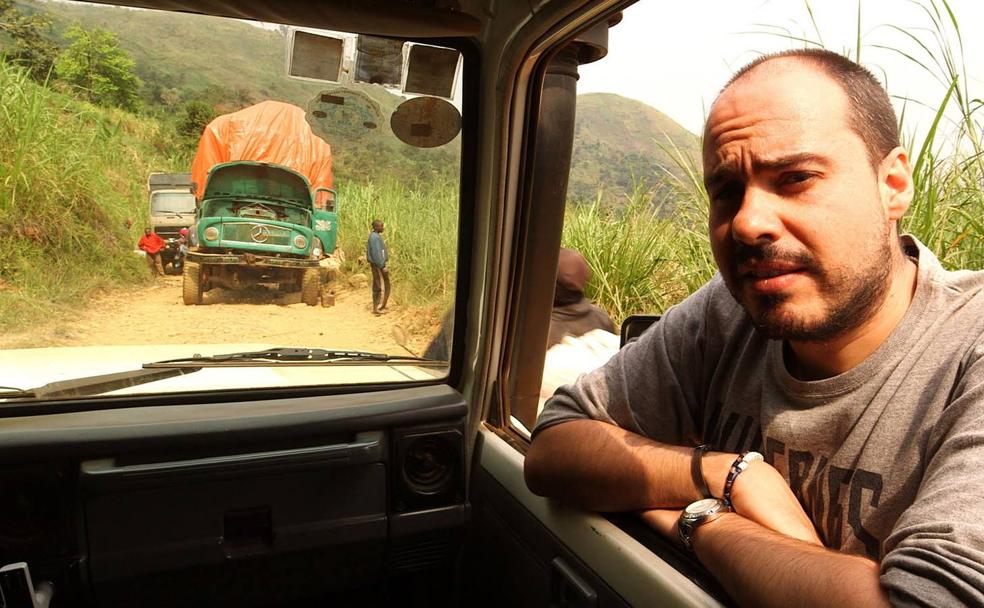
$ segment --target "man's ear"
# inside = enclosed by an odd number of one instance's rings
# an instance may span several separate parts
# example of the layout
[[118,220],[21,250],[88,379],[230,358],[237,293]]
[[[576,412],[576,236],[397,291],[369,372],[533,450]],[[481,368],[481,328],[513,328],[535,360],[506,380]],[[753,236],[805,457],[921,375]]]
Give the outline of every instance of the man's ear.
[[907,151],[900,146],[891,151],[882,161],[879,168],[878,178],[882,204],[887,217],[891,221],[898,221],[905,213],[912,201],[914,193],[914,184]]

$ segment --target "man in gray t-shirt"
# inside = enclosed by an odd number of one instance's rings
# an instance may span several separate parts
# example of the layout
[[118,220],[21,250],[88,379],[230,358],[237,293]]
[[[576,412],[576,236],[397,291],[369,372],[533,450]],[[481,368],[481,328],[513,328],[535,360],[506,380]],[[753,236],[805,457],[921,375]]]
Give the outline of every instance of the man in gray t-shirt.
[[[898,234],[898,221],[912,201],[912,176],[888,97],[867,70],[827,51],[795,51],[755,61],[737,74],[713,104],[704,133],[704,172],[710,201],[709,234],[719,274],[601,368],[558,390],[542,412],[526,462],[527,481],[534,491],[596,510],[639,510],[649,524],[672,539],[680,535],[740,605],[984,605],[984,272],[946,272],[932,253],[913,238]],[[742,454],[748,449],[763,453],[764,462]]]

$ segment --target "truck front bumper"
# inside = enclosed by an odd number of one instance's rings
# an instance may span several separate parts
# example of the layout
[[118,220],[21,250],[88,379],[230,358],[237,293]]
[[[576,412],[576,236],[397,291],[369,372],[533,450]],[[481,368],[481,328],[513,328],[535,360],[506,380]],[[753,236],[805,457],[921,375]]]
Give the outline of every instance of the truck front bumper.
[[205,265],[224,265],[247,266],[279,268],[319,268],[318,260],[294,258],[285,258],[259,255],[250,253],[237,254],[227,253],[218,254],[197,252],[189,252],[186,258],[187,262],[194,262]]

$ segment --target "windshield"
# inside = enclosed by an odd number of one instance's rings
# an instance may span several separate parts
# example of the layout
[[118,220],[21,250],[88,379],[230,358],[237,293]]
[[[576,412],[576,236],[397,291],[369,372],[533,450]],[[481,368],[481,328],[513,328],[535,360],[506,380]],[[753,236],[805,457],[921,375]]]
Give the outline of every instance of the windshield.
[[[29,26],[32,38],[21,40],[21,32],[0,32],[0,110],[11,128],[0,128],[0,149],[11,162],[0,191],[0,383],[0,402],[9,388],[77,398],[106,395],[343,384],[434,381],[447,375],[457,263],[463,60],[456,48],[324,29],[67,1],[23,0],[5,10]],[[130,373],[156,361],[261,352],[273,349],[320,349],[371,354],[357,357],[324,357],[301,366],[281,358],[259,358],[247,367],[217,363],[179,374]],[[19,53],[28,41],[34,52]]]
[[153,194],[151,204],[151,213],[155,214],[168,213],[195,213],[195,199],[193,194],[186,193],[158,192]]

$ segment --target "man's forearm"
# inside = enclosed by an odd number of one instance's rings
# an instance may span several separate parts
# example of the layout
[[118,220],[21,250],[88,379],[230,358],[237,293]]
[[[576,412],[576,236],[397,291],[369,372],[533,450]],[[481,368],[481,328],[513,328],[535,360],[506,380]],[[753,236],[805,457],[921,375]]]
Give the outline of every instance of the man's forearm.
[[[606,511],[638,510],[659,507],[681,507],[699,498],[690,471],[692,448],[661,444],[607,423],[593,420],[576,420],[545,429],[538,434],[526,457],[525,473],[527,484],[533,492],[591,510]],[[718,485],[710,480],[724,480],[728,464],[733,457],[722,455],[724,459],[705,457],[705,476],[712,485]]]
[[803,606],[888,606],[888,599],[879,582],[879,569],[875,562],[861,557],[844,554],[796,540],[775,532],[736,514],[729,514],[696,529],[692,539],[694,549],[698,557],[741,606]]

